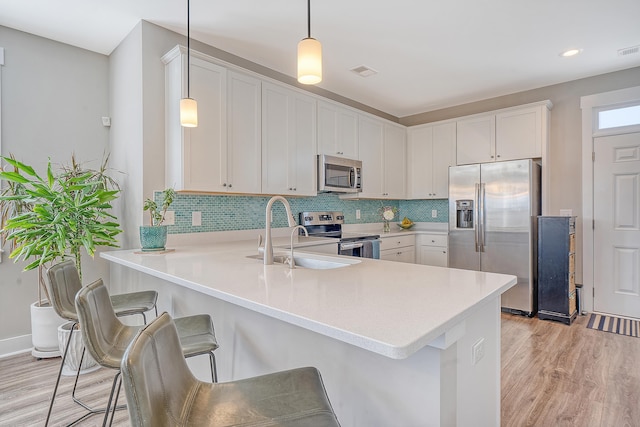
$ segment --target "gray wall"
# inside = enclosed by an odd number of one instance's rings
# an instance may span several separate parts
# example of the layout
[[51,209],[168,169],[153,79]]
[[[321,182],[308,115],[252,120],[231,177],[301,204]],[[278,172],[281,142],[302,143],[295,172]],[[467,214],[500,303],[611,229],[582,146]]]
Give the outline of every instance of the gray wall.
[[549,99],[554,104],[551,113],[551,128],[548,168],[551,184],[549,202],[550,214],[558,215],[560,209],[572,209],[577,218],[577,232],[576,281],[582,284],[582,175],[582,135],[581,131],[582,121],[580,105],[580,98],[583,96],[636,86],[640,85],[640,67],[573,81],[454,107],[401,118],[400,123],[408,126],[447,119]]
[[[101,116],[109,116],[108,85],[108,57],[0,26],[0,45],[5,48],[5,64],[2,71],[2,156],[12,153],[20,160],[35,167],[44,174],[48,156],[54,163],[66,163],[73,152],[79,160],[92,167],[98,167],[103,153],[108,150],[109,130],[101,125]],[[0,355],[4,344],[12,338],[30,334],[30,321],[29,306],[37,298],[37,280],[35,271],[22,273],[23,263],[14,264],[5,252],[0,265]],[[93,264],[85,261],[86,267],[83,271],[87,282],[101,276],[108,280],[108,269],[105,262],[99,261]]]

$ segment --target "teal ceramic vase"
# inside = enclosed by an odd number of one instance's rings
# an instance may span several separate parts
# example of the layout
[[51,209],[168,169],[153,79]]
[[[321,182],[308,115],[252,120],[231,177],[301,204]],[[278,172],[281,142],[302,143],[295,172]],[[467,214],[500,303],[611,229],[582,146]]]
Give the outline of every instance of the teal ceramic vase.
[[159,226],[140,226],[140,239],[142,251],[160,251],[165,250],[166,243],[167,237],[167,225],[161,225]]

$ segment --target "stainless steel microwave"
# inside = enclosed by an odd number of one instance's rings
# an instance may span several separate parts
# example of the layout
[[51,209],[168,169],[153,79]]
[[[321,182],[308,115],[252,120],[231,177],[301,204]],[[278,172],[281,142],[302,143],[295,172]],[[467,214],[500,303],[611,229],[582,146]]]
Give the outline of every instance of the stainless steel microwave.
[[361,191],[362,161],[326,155],[318,155],[318,191],[323,192],[357,193]]

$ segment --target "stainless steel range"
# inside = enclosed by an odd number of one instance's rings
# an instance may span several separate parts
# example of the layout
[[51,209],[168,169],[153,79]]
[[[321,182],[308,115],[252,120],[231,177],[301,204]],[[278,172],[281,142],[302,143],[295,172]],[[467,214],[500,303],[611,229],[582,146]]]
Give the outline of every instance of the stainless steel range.
[[[299,223],[307,229],[309,236],[318,237],[336,238],[339,239],[338,250],[338,254],[350,256],[379,259],[379,252],[380,236],[374,234],[352,233],[347,233],[342,231],[342,226],[344,223],[344,216],[342,211],[323,211],[321,212],[303,212],[299,213]],[[305,234],[301,229],[301,234]]]

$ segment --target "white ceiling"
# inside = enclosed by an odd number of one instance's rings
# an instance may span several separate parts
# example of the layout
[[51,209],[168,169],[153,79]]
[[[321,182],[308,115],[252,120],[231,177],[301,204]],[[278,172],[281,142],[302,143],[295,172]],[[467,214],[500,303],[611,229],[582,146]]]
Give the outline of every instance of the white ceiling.
[[[313,0],[311,4],[312,21],[311,36],[322,42],[324,74],[320,87],[399,117],[628,68],[640,66],[640,54],[618,57],[617,49],[640,45],[640,0],[394,0]],[[108,55],[142,19],[186,35],[186,0],[0,0],[0,24]],[[298,41],[306,36],[306,0],[191,0],[191,36],[196,39],[291,76],[296,76],[296,50]],[[379,72],[364,79],[348,70],[363,64]],[[574,58],[561,58],[558,53],[569,48],[580,48],[584,51]]]

